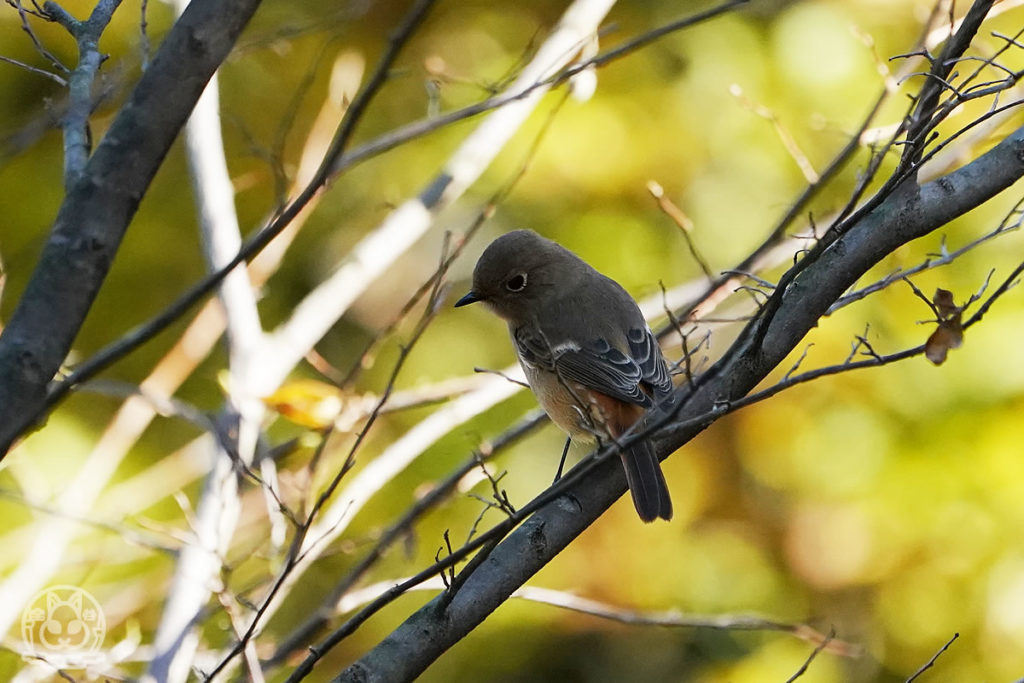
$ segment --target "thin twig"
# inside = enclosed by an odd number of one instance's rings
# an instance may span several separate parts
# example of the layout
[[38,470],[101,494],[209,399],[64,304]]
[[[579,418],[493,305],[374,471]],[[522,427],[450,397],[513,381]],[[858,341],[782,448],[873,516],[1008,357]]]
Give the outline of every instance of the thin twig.
[[141,58],[140,60],[141,68],[144,72],[148,68],[151,52],[150,41],[148,31],[148,0],[141,0],[140,5],[140,17],[139,26],[140,46],[139,46]]
[[960,633],[954,633],[954,635],[920,668],[911,676],[907,679],[905,683],[912,683],[926,671],[933,666],[934,666],[937,660],[959,637]]
[[0,55],[0,61],[8,63],[53,80],[60,85],[66,87],[68,82],[65,79],[58,75],[40,68],[34,67],[18,60]]
[[748,110],[771,123],[780,141],[809,184],[819,183],[820,177],[807,156],[793,137],[770,108],[753,100],[746,95],[738,84],[733,84],[730,88],[730,93]]
[[21,29],[26,33],[33,44],[37,52],[53,65],[57,70],[65,74],[70,74],[71,70],[66,66],[44,46],[32,28],[28,20],[28,16],[32,16],[49,21],[53,21],[51,17],[39,9],[35,10],[29,10],[23,7],[21,0],[7,0],[7,3],[13,7],[18,11],[21,22]]
[[380,538],[367,554],[338,582],[320,603],[325,606],[280,641],[274,654],[267,662],[267,666],[278,666],[295,652],[308,645],[313,636],[323,628],[336,611],[345,611],[338,607],[354,587],[384,555],[385,551],[410,532],[414,524],[428,512],[452,495],[460,481],[470,472],[478,467],[481,459],[488,460],[532,432],[547,419],[543,411],[535,411],[488,443],[484,444],[446,478],[431,488],[427,494],[418,499],[404,514],[382,533]]
[[695,245],[692,234],[693,224],[689,217],[665,195],[663,187],[655,181],[651,180],[647,185],[648,191],[656,201],[659,207],[679,228],[684,240],[691,255],[698,264],[702,271],[709,281],[714,281],[714,275],[711,269]]
[[806,673],[810,665],[814,660],[826,647],[830,643],[834,637],[834,629],[832,629],[827,636],[819,645],[815,647],[801,667],[785,682],[791,683]]
[[817,649],[841,656],[851,657],[859,654],[862,648],[854,644],[835,639],[833,634],[827,635],[804,623],[783,622],[755,615],[736,614],[710,615],[687,615],[676,610],[662,611],[642,611],[623,608],[598,601],[579,597],[563,591],[528,586],[524,586],[513,592],[513,597],[549,605],[629,625],[643,625],[679,628],[696,628],[731,631],[776,631],[789,634],[803,641],[814,643]]
[[474,372],[484,374],[489,374],[497,376],[513,384],[515,384],[524,388],[530,388],[530,385],[524,381],[511,376],[503,371],[486,368],[474,367]]
[[839,309],[884,289],[905,278],[922,272],[954,263],[960,256],[997,237],[1019,229],[1024,221],[1024,196],[1013,206],[996,229],[967,243],[962,247],[950,252],[943,247],[940,254],[930,254],[921,264],[905,269],[899,269],[871,284],[844,295],[829,308],[828,314],[830,315]]

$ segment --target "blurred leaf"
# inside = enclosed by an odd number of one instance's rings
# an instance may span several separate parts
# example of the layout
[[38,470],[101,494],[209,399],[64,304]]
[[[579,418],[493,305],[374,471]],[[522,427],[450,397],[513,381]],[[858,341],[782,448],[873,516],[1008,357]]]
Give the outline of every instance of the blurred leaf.
[[283,384],[279,389],[263,399],[265,404],[287,419],[299,425],[316,429],[323,429],[329,427],[341,413],[345,404],[344,393],[334,385],[311,379],[300,379]]

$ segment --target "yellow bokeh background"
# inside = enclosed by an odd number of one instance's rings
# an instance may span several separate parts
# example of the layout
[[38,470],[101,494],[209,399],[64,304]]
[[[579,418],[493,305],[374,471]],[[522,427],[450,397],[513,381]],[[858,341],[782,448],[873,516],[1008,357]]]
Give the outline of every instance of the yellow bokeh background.
[[[1024,355],[1024,302],[1013,288],[938,368],[919,356],[890,366],[839,374],[796,387],[718,421],[663,464],[677,510],[671,524],[640,525],[626,497],[529,582],[622,607],[710,615],[758,614],[815,628],[863,649],[858,658],[820,653],[800,681],[904,681],[959,632],[924,681],[1000,681],[1024,677]],[[479,181],[349,312],[316,347],[326,361],[345,370],[437,265],[444,231],[463,232],[491,196],[519,172],[539,134],[544,135],[522,178],[450,271],[453,297],[466,291],[473,262],[490,239],[511,228],[530,227],[566,245],[642,300],[703,276],[675,225],[657,208],[646,187],[654,179],[693,222],[691,237],[714,272],[731,269],[766,237],[808,181],[771,122],[755,109],[765,107],[819,173],[847,142],[886,85],[879,69],[896,70],[919,36],[931,5],[923,0],[802,0],[759,2],[670,36],[599,69],[597,94],[586,103],[552,93]],[[422,681],[786,681],[810,655],[814,645],[778,632],[625,626],[527,601],[511,600],[429,669]],[[291,175],[327,90],[331,64],[339,55],[371,69],[407,3],[301,3],[267,0],[221,73],[224,133],[243,231],[253,231],[276,203],[273,158]],[[171,455],[198,434],[193,424],[158,418],[120,467],[92,514],[113,527],[82,524],[54,582],[86,586],[108,610],[109,642],[132,628],[151,641],[174,567],[174,554],[130,542],[129,529],[176,545],[189,528],[176,491],[197,502],[203,459]],[[439,2],[358,129],[356,144],[439,109],[448,110],[485,98],[560,15],[562,4],[498,2]],[[390,209],[422,189],[475,124],[475,119],[443,129],[354,167],[330,186],[278,272],[261,291],[260,311],[267,330],[275,326]],[[164,307],[204,272],[182,148],[174,147],[146,197],[74,349],[72,362],[88,356]],[[61,201],[61,137],[52,123],[62,90],[42,77],[0,62],[0,252],[6,276],[0,316],[10,318]],[[84,391],[72,397],[4,462],[0,477],[0,581],[24,561],[32,529],[82,465],[119,400]],[[267,645],[288,633],[427,486],[444,478],[477,447],[536,406],[522,391],[439,440],[366,507],[260,637]],[[763,386],[779,380],[803,355],[802,370],[841,363],[860,334],[882,355],[921,344],[932,331],[930,310],[901,282],[826,317]],[[503,324],[485,311],[445,307],[408,357],[396,387],[407,389],[515,362]],[[483,506],[462,490],[418,523],[404,545],[388,552],[366,583],[411,575],[432,561],[446,531],[463,540]],[[1022,259],[1022,236],[1009,232],[948,265],[913,277],[922,292],[949,289],[963,303],[993,274],[989,291]],[[992,232],[1020,196],[1018,185],[975,211],[887,257],[861,285]],[[548,424],[498,456],[494,464],[513,503],[521,506],[550,484],[564,437]],[[126,2],[101,43],[111,95],[95,111],[92,134],[99,139],[140,70],[139,5]],[[275,570],[259,491],[249,489],[226,580],[237,592],[259,585]],[[378,641],[427,598],[414,591],[369,620],[320,664],[311,680],[326,680]],[[606,48],[707,4],[627,1],[616,4],[601,42]],[[807,235],[809,213],[821,229],[847,199],[869,157],[863,149],[791,227]],[[178,398],[213,414],[220,406],[226,353],[220,348],[184,383]],[[374,426],[356,464],[357,471],[437,408],[431,405],[389,414]],[[298,485],[311,456],[309,426],[278,419],[267,426],[270,441],[301,440],[280,463],[284,483]],[[137,384],[185,327],[181,322],[110,369],[104,377]],[[381,393],[412,323],[402,324],[348,393]],[[16,10],[0,6],[0,55],[48,68],[22,33]],[[1024,9],[1010,8],[986,22],[976,52],[988,55],[1024,25]],[[704,324],[703,369],[726,350],[740,322]],[[913,78],[883,106],[874,126],[897,124],[920,80]],[[325,481],[343,461],[354,435],[337,434],[324,454],[316,481]],[[967,163],[1024,120],[1013,112],[1007,122],[961,150]],[[52,25],[38,32],[59,58],[73,61],[73,43]],[[149,29],[155,45],[173,20],[166,5],[149,3]],[[214,616],[203,630],[212,647],[230,643],[227,618]],[[733,319],[749,313],[751,298],[741,291],[713,315]],[[0,677],[8,678],[24,664],[14,652],[0,652]],[[946,135],[984,111],[988,101],[952,117]],[[1008,69],[1024,69],[1024,51],[1016,47],[1001,57]],[[427,64],[444,67],[432,103]],[[292,374],[296,380],[323,379],[306,364]],[[93,4],[70,0],[63,6],[84,17]],[[777,282],[785,263],[759,275]],[[664,350],[673,361],[682,353],[675,342]],[[471,493],[489,495],[485,481]]]

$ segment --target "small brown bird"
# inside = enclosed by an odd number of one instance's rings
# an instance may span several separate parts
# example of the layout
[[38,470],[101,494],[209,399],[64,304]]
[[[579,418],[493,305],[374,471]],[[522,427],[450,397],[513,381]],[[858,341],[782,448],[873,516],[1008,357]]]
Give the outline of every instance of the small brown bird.
[[[459,307],[479,301],[507,322],[519,360],[534,394],[551,419],[574,439],[589,441],[599,438],[618,439],[637,423],[649,408],[669,402],[673,388],[670,374],[656,340],[634,300],[618,283],[604,276],[567,249],[526,229],[504,234],[488,246],[474,268],[472,290],[454,305]],[[619,451],[636,511],[644,522],[672,518],[672,505],[664,476],[650,440],[642,439]]]

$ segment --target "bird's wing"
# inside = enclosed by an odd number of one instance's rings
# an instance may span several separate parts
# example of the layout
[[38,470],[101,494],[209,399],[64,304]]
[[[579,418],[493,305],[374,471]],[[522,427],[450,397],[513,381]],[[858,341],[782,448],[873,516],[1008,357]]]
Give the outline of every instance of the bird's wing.
[[[630,355],[611,345],[605,338],[596,338],[583,343],[563,342],[552,344],[542,335],[523,326],[513,331],[513,338],[520,357],[527,363],[556,373],[565,380],[578,382],[584,386],[625,402],[650,408],[653,399],[641,389],[641,382],[651,384],[657,394],[671,389],[671,382],[653,337],[648,330],[645,335],[633,334],[639,330],[631,330],[628,336]],[[663,389],[663,382],[667,382],[668,390]]]
[[640,368],[641,381],[650,386],[657,402],[670,396],[674,388],[669,370],[664,359],[657,341],[650,328],[645,325],[643,328],[633,327],[627,332],[627,340],[632,358]]

